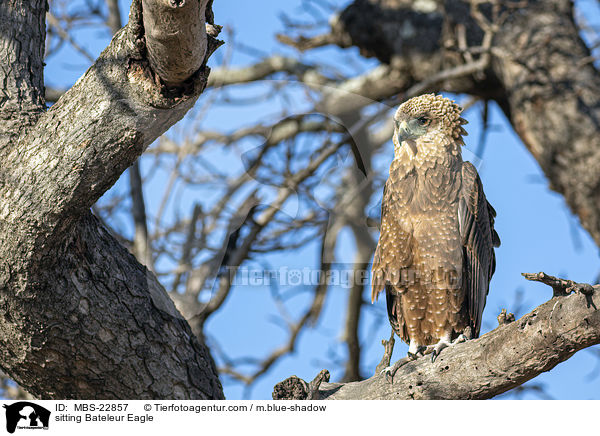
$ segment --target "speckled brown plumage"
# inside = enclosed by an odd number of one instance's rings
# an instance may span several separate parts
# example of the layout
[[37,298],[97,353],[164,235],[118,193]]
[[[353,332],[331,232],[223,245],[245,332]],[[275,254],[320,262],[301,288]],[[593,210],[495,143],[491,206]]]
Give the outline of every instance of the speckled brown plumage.
[[482,313],[495,265],[494,247],[499,245],[499,239],[493,227],[495,212],[486,199],[476,170],[471,163],[462,161],[461,153],[462,137],[466,132],[461,126],[467,122],[460,116],[462,108],[448,99],[430,93],[408,100],[399,107],[395,116],[396,127],[394,136],[395,154],[383,194],[381,232],[372,267],[372,301],[385,289],[389,319],[394,331],[413,348],[435,344],[444,338],[452,340],[471,326],[471,336],[475,337],[479,334]]

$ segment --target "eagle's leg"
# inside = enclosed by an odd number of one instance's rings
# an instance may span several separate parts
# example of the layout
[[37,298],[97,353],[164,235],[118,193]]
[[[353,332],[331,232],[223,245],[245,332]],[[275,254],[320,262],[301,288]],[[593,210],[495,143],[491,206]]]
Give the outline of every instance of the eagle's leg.
[[407,352],[407,357],[411,360],[415,360],[419,357],[424,356],[425,351],[428,348],[419,344],[413,339],[411,338],[410,340],[408,354]]
[[433,364],[439,355],[443,349],[459,343],[465,342],[467,339],[464,334],[460,334],[453,342],[451,339],[452,335],[452,331],[450,331],[445,333],[443,337],[438,341],[438,343],[432,346],[429,346],[425,353],[426,354],[431,353],[432,355],[431,360]]

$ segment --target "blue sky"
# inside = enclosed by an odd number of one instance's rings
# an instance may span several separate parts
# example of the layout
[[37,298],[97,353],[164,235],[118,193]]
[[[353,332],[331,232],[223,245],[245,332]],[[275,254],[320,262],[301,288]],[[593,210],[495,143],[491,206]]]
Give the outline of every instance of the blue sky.
[[[521,295],[523,311],[527,312],[551,297],[551,288],[524,280],[519,273],[540,271],[584,282],[594,282],[600,272],[598,249],[576,218],[570,213],[561,196],[549,190],[547,181],[537,163],[520,142],[497,107],[492,105],[490,130],[482,160],[476,159],[487,197],[498,212],[496,227],[503,244],[496,252],[497,266],[484,314],[483,334],[498,325],[495,319],[502,308],[514,311],[516,295]],[[286,340],[286,335],[271,319],[276,309],[267,289],[237,287],[220,311],[211,318],[207,326],[207,334],[216,339],[231,356],[264,355]],[[310,381],[324,366],[331,370],[333,381],[342,376],[342,368],[331,367],[332,352],[343,356],[345,351],[340,342],[348,289],[334,287],[328,295],[323,314],[317,326],[301,334],[296,351],[283,359],[248,392],[250,398],[269,399],[274,384],[293,374]],[[292,16],[300,16],[298,0],[285,2],[270,0],[251,2],[236,0],[215,0],[214,9],[216,22],[234,30],[235,39],[269,54],[276,53],[297,56],[295,52],[277,43],[275,34],[285,29],[279,17],[281,10]],[[566,399],[600,398],[600,377],[589,377],[600,360],[585,350],[534,381],[545,385],[548,394],[555,398]],[[272,120],[279,108],[259,104],[252,107],[234,110],[216,107],[194,127],[192,114],[184,122],[185,128],[220,130],[229,131],[236,126],[248,125],[254,120]],[[366,308],[360,334],[364,351],[363,373],[370,376],[381,355],[380,339],[390,336],[384,304],[381,299],[374,306]],[[59,54],[49,59],[46,74],[48,84],[60,87],[69,87],[87,69],[88,61],[66,46]],[[337,61],[351,57],[355,63],[346,67],[365,70],[376,65],[376,61],[360,59],[356,49],[342,50],[327,48],[310,53],[305,59]],[[313,266],[320,246],[316,242],[286,256],[271,260],[273,265],[293,267]],[[479,105],[465,114],[468,119],[465,158],[476,149],[481,126]],[[81,31],[78,41],[96,56],[108,41],[108,31]],[[336,261],[352,263],[353,241],[347,236],[341,239]],[[155,210],[160,200],[155,194],[164,180],[159,178],[145,188],[149,211]],[[223,377],[226,396],[230,399],[244,398],[244,388]],[[584,0],[579,2],[589,19],[598,21],[598,5]],[[230,60],[231,65],[244,65],[257,59],[235,51]],[[298,294],[289,301],[293,311],[307,302],[308,294]],[[186,193],[186,202],[203,201],[203,192]],[[209,65],[217,65],[226,54],[227,44],[214,56]],[[406,353],[406,346],[397,341],[395,359]],[[122,192],[128,186],[123,177],[113,190]],[[240,165],[239,156],[226,156],[230,165]],[[197,105],[201,107],[208,97],[202,95]],[[217,153],[214,158],[224,160],[226,155]],[[251,92],[261,92],[260,83]],[[128,2],[122,2],[124,11],[128,10]],[[524,398],[537,398],[533,393]],[[230,34],[224,33],[226,42]]]

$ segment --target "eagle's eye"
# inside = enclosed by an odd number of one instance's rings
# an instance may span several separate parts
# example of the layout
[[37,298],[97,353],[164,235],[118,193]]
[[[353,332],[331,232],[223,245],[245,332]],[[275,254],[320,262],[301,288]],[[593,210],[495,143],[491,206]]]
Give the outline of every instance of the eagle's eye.
[[430,121],[430,119],[429,118],[425,116],[422,116],[418,118],[417,121],[420,126],[425,126],[429,125]]

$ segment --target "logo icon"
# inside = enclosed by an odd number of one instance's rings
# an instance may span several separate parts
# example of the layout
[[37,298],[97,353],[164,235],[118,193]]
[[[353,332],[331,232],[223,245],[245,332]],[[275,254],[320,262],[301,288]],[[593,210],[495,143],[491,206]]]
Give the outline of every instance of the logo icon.
[[51,412],[43,407],[31,402],[22,401],[7,405],[2,405],[6,410],[6,428],[9,433],[14,433],[17,428],[22,429],[48,429],[49,421]]

